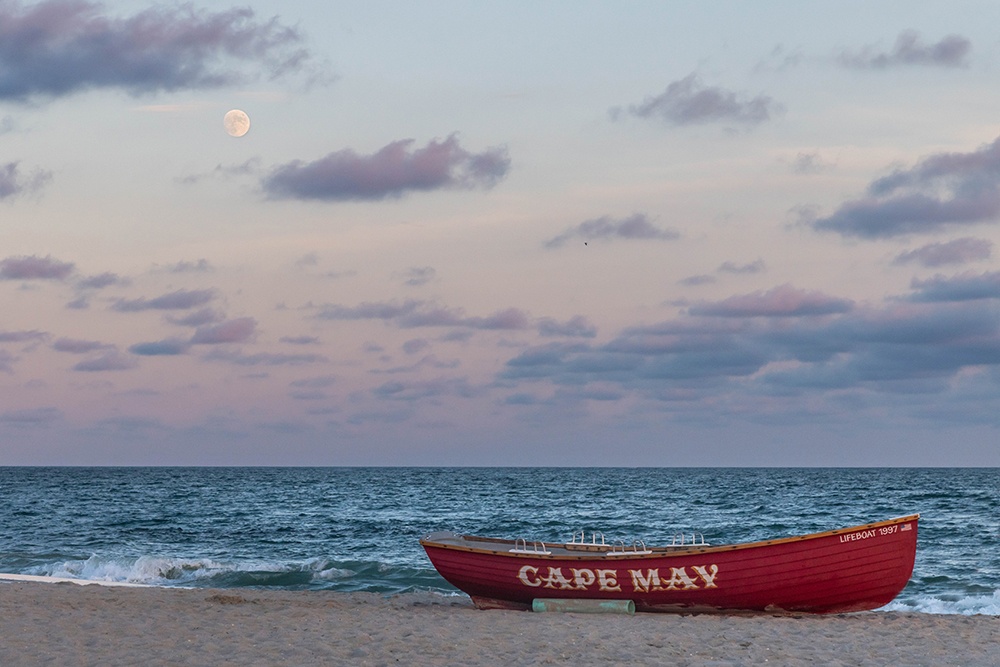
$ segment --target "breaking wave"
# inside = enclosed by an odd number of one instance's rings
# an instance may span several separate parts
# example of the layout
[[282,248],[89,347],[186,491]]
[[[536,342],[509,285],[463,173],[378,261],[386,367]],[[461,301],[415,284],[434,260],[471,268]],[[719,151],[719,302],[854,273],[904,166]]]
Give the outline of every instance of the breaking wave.
[[202,558],[191,559],[145,556],[134,559],[109,558],[93,555],[85,560],[71,560],[25,568],[22,574],[70,578],[102,582],[128,583],[167,587],[223,588],[277,588],[289,590],[319,590],[362,591],[393,594],[415,591],[429,591],[451,594],[456,591],[443,582],[433,570],[368,561],[335,562],[327,559],[317,558],[297,562],[231,561]]

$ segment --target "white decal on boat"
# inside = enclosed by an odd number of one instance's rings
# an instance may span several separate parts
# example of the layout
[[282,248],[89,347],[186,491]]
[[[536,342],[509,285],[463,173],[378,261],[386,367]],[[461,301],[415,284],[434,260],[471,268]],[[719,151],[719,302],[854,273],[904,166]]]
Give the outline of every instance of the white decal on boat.
[[596,570],[599,582],[599,587],[601,591],[617,592],[622,590],[617,580],[617,570],[609,569]]
[[[718,572],[718,566],[715,564],[711,564],[707,566],[692,566],[692,568],[696,573],[704,582],[704,588],[716,588],[715,579]],[[707,572],[710,568],[711,573]]]
[[[561,567],[547,567],[542,574],[539,568],[531,565],[523,565],[518,572],[518,578],[524,586],[563,590],[585,591],[593,589],[596,583],[598,590],[606,592],[621,592],[618,569],[609,569],[569,568],[570,576],[565,575]],[[693,576],[686,567],[671,567],[669,578],[661,578],[659,567],[645,570],[628,570],[633,590],[639,592],[687,590],[717,588],[716,580],[719,567],[715,564],[690,566]]]
[[[841,543],[854,541],[863,540],[875,537],[877,533],[875,528],[847,534],[843,534],[839,536],[839,540]],[[882,531],[882,535],[889,534]],[[880,530],[886,530],[886,527]],[[895,529],[895,526],[890,527]]]
[[585,568],[578,569],[576,568],[572,568],[573,578],[576,590],[585,590],[595,582],[596,578],[594,573],[592,570]]
[[538,568],[528,565],[524,565],[519,572],[518,577],[523,584],[530,587],[537,587],[541,585],[541,582],[536,578],[537,576]]

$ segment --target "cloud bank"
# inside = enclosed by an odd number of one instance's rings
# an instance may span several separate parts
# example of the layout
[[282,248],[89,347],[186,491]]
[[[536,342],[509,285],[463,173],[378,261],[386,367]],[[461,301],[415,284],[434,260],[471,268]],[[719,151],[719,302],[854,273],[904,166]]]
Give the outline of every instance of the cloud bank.
[[[535,345],[510,358],[497,381],[512,390],[511,405],[531,406],[547,387],[563,400],[590,401],[594,392],[651,400],[661,413],[717,425],[728,418],[790,423],[801,417],[811,422],[823,415],[838,421],[847,409],[859,419],[866,410],[879,422],[915,394],[928,398],[913,405],[935,405],[934,416],[965,408],[962,391],[984,392],[975,399],[992,403],[996,390],[986,390],[1000,373],[1000,276],[994,274],[968,274],[916,283],[912,300],[898,299],[881,307],[861,307],[844,300],[788,286],[731,298],[702,307],[674,320],[628,328],[606,343],[564,342]],[[935,418],[917,407],[910,416],[919,419]]]
[[492,188],[506,175],[511,163],[505,148],[491,148],[479,153],[471,153],[460,146],[457,136],[453,134],[444,140],[432,140],[422,148],[415,148],[412,139],[394,141],[371,155],[361,155],[347,148],[311,162],[295,161],[273,168],[261,181],[262,190],[269,198],[333,201],[367,200],[374,201],[401,197],[409,192],[454,189]]

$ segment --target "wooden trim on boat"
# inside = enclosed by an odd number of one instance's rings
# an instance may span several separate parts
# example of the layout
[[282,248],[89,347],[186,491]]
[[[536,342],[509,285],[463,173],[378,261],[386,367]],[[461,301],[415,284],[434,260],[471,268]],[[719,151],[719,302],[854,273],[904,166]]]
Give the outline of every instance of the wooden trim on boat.
[[[565,543],[545,542],[546,547],[560,549],[560,553],[524,552],[511,552],[506,549],[491,549],[434,541],[428,536],[420,540],[421,545],[444,549],[473,553],[501,555],[513,558],[524,558],[548,560],[593,560],[597,558],[643,560],[661,558],[665,556],[679,556],[733,551],[785,544],[810,540],[918,521],[920,514],[915,514],[887,520],[821,532],[762,541],[692,548],[688,547],[655,546],[647,547],[652,553],[637,553],[625,552],[612,557],[606,555],[611,545],[585,545],[588,551],[580,551],[578,543],[574,549],[565,549]],[[499,546],[512,546],[521,541],[469,535],[456,535],[460,540],[495,544]]]

